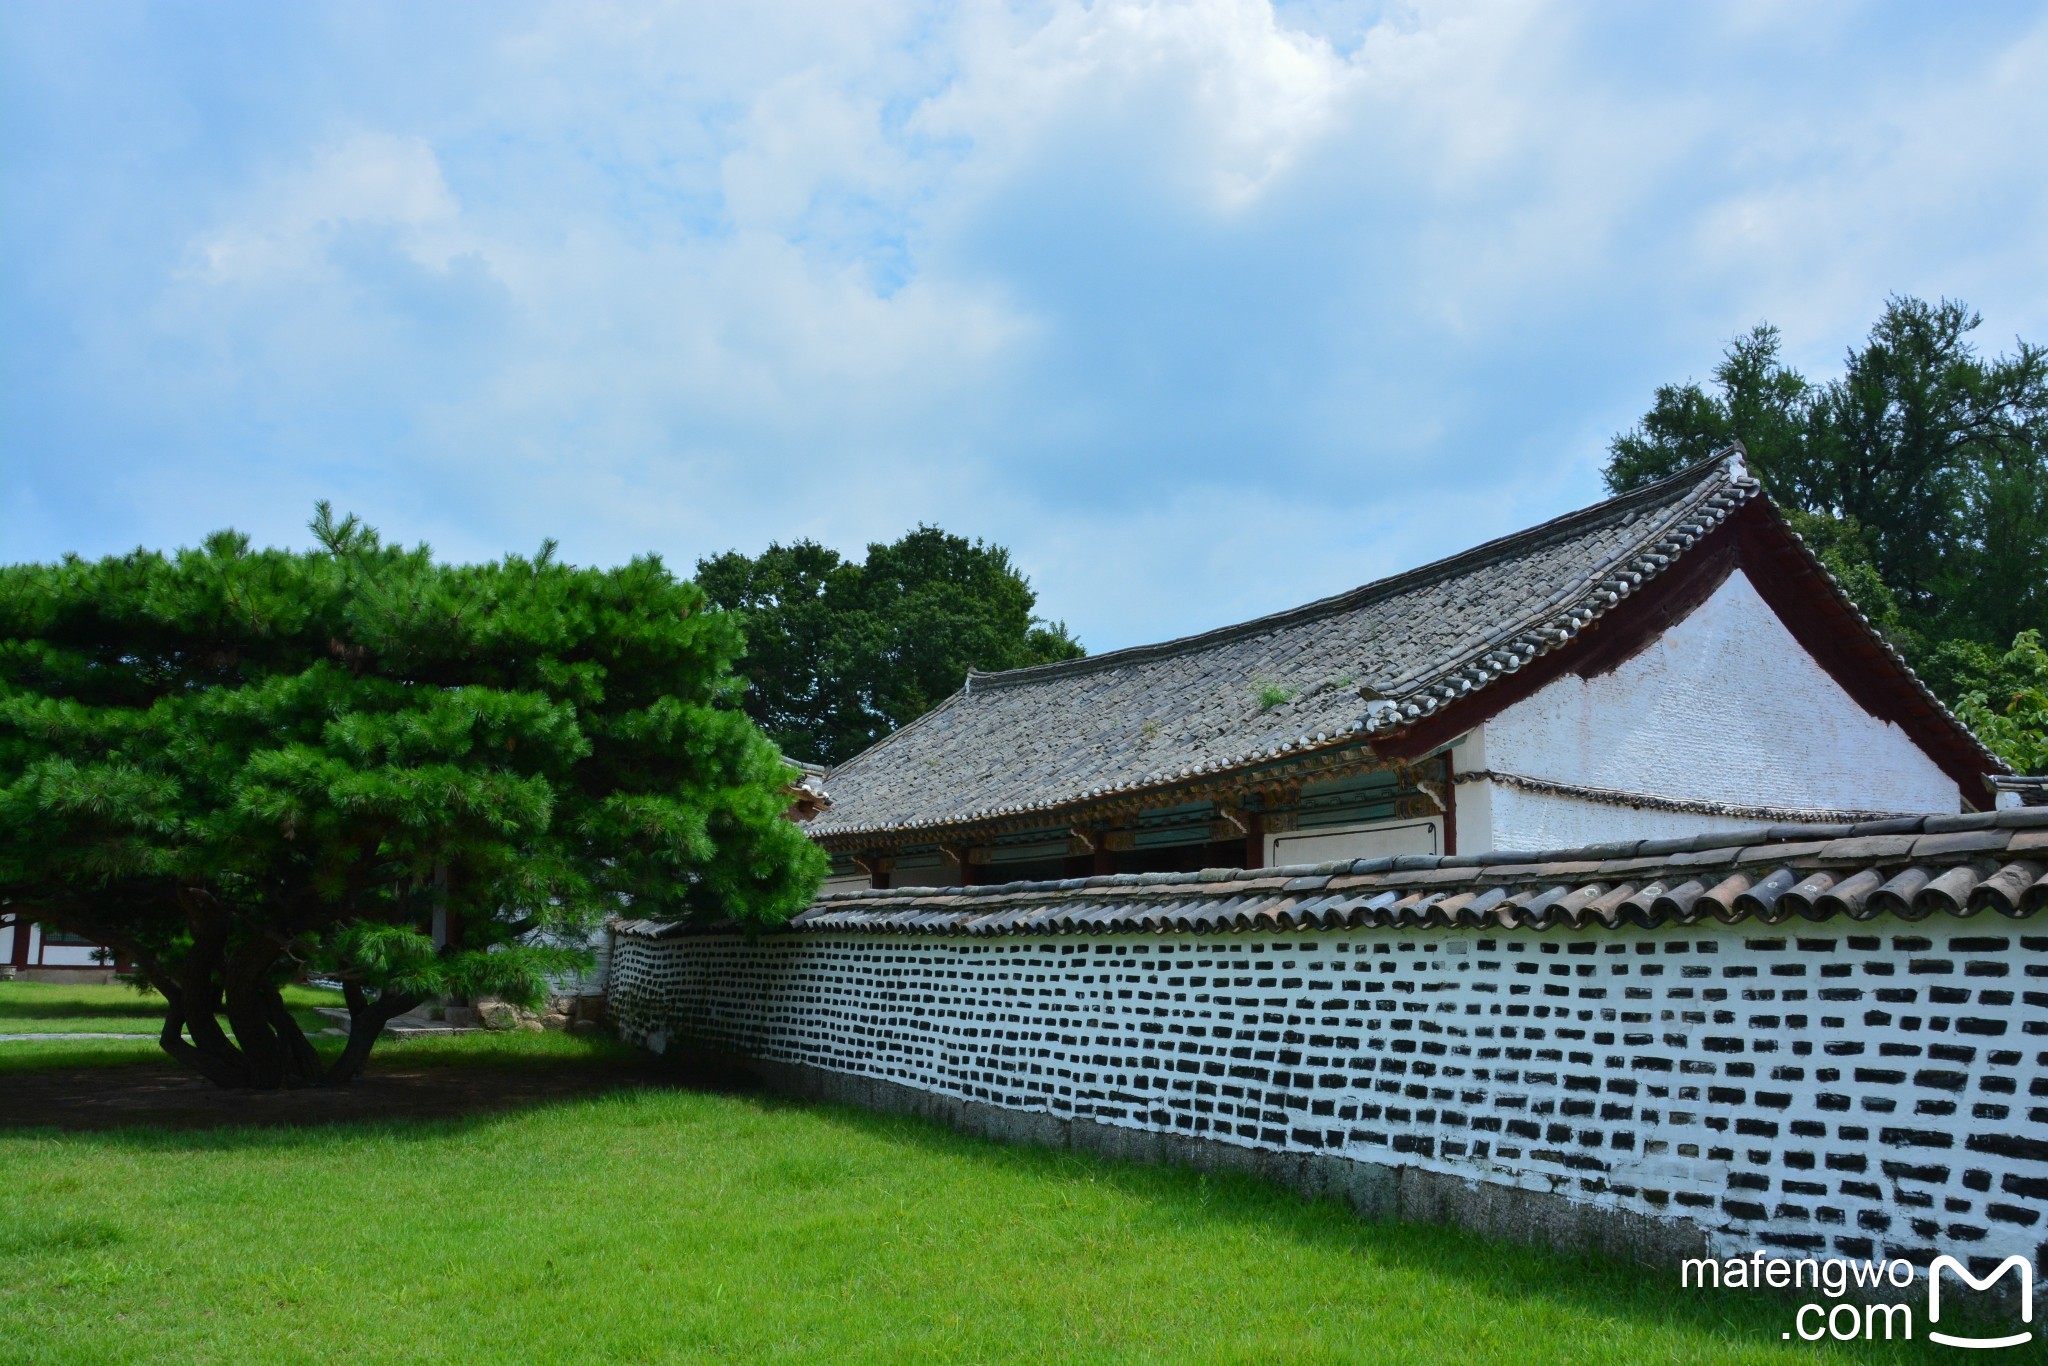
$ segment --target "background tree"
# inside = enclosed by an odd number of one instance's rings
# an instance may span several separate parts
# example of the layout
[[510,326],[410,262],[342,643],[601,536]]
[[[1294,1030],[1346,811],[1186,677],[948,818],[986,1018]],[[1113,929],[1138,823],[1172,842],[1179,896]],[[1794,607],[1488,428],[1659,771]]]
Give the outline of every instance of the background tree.
[[[1818,385],[1783,364],[1779,331],[1765,323],[1729,346],[1708,390],[1695,383],[1661,386],[1642,421],[1612,441],[1606,481],[1616,493],[1659,479],[1740,437],[1767,492],[1866,611],[1950,703],[2010,691],[2011,656],[2022,633],[2048,627],[2048,350],[2019,340],[2013,354],[1985,359],[1968,341],[1981,318],[1961,302],[1893,297],[1862,346],[1848,352],[1842,376]],[[2025,744],[2001,753],[2021,767]]]
[[[348,1080],[387,1020],[439,990],[491,990],[531,1002],[569,956],[534,944],[537,935],[575,936],[613,911],[774,922],[806,903],[823,873],[823,855],[783,816],[787,767],[738,707],[740,626],[650,557],[613,570],[575,569],[542,555],[468,567],[436,564],[425,547],[403,551],[321,505],[315,552],[252,551],[245,537],[221,532],[195,550],[0,568],[0,902],[12,911],[116,947],[169,1002],[162,1047],[221,1085],[264,1087]],[[341,978],[351,1015],[351,1039],[338,1058],[322,1058],[283,1007],[279,985],[311,969]]]
[[742,613],[748,628],[746,709],[790,756],[836,765],[925,712],[959,688],[968,669],[1001,670],[1083,655],[1065,627],[1033,616],[1036,595],[1005,549],[923,525],[891,544],[870,544],[864,562],[851,561],[811,541],[772,545],[756,558],[733,552],[698,561],[697,581],[715,605]]
[[1967,692],[1959,701],[1957,712],[1985,742],[2021,773],[2048,775],[2048,653],[2039,630],[2022,631],[2010,651],[1980,671],[1986,683]]

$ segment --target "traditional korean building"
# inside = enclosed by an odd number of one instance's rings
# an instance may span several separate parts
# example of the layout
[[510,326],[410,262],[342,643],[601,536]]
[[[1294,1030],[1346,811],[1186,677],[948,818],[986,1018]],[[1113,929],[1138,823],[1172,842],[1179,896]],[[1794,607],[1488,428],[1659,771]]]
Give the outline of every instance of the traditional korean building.
[[113,951],[90,940],[13,915],[0,918],[0,977],[72,983],[110,981],[122,967]]
[[972,673],[955,696],[826,775],[830,798],[808,827],[834,857],[830,889],[1008,883],[1112,873],[1309,864],[1342,858],[1540,850],[1746,828],[1988,809],[1999,764],[1909,670],[1765,498],[1736,450],[1666,480],[1406,573],[1278,614],[1164,643],[999,674]]

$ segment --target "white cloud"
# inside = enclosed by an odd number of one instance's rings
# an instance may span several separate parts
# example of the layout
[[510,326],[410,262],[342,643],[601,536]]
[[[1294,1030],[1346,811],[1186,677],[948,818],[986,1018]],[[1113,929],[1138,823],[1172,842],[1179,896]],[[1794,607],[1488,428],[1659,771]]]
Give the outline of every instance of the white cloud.
[[1831,368],[1845,343],[1873,321],[1883,292],[1962,295],[1999,314],[2018,304],[2038,326],[2048,294],[2048,257],[2037,250],[2037,231],[2048,226],[2048,180],[2039,174],[2039,148],[2048,147],[2048,104],[2037,93],[2048,86],[2048,18],[2006,46],[1971,54],[1966,65],[1914,67],[1887,73],[1837,103],[1815,100],[1760,129],[1738,180],[1700,206],[1693,218],[1688,267],[1699,277],[1740,280],[1744,305],[1781,325],[1808,365]]
[[1302,150],[1332,129],[1354,72],[1324,39],[1286,28],[1264,0],[1187,0],[1186,4],[1110,0],[1096,5],[1060,3],[1041,19],[983,9],[963,33],[959,80],[919,112],[917,127],[938,136],[964,136],[997,165],[1023,154],[1049,130],[1085,120],[1124,136],[1164,119],[1178,136],[1168,151],[1183,162],[1172,169],[1198,189],[1215,209],[1241,209],[1294,164]]
[[[1013,544],[1058,614],[1103,647],[1283,606],[1496,535],[1594,496],[1602,436],[1633,418],[1656,382],[1706,370],[1724,338],[1767,315],[1824,370],[1894,288],[1969,296],[2000,335],[2048,333],[2046,26],[1891,17],[1907,33],[1888,45],[1866,36],[1883,15],[1693,7],[1627,12],[1562,2],[1271,7],[1259,0],[946,5],[838,0],[727,6],[566,1],[431,15],[407,7],[293,11],[306,33],[236,94],[235,155],[200,149],[104,203],[56,198],[57,213],[133,223],[148,249],[92,258],[58,284],[77,345],[36,373],[63,459],[0,490],[45,521],[5,533],[28,554],[190,540],[221,521],[290,537],[314,496],[334,495],[453,554],[486,554],[555,534],[585,560],[662,547],[677,557],[807,534],[851,547],[925,519]],[[220,66],[171,53],[164,119]],[[72,158],[96,158],[125,125],[81,123]],[[79,88],[145,89],[111,66]],[[59,239],[61,215],[13,239]],[[181,208],[147,223],[151,194]]]
[[257,280],[303,267],[324,250],[326,234],[350,224],[404,228],[410,241],[451,223],[459,212],[434,151],[423,138],[363,131],[318,149],[308,160],[268,179],[245,194],[225,225],[202,235],[192,246],[198,270],[214,282]]
[[736,129],[736,144],[720,164],[726,213],[741,227],[784,233],[794,233],[822,194],[858,195],[899,201],[915,177],[906,157],[887,142],[881,129],[879,101],[859,98],[816,67],[776,80],[754,100]]

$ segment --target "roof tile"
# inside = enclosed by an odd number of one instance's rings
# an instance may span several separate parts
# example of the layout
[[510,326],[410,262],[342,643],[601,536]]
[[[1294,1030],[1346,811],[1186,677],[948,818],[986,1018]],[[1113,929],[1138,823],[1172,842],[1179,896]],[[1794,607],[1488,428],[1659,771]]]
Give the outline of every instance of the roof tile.
[[[1718,459],[1631,493],[1437,563],[1292,610],[1181,640],[994,675],[970,675],[967,686],[930,712],[831,772],[832,805],[807,827],[818,838],[959,824],[1073,804],[1333,744],[1355,743],[1399,714],[1417,718],[1563,643],[1620,599],[1604,586],[1618,574],[1649,577],[1755,494],[1756,485]],[[1365,687],[1395,704],[1360,696]],[[1272,688],[1291,694],[1274,704]]]
[[[1905,837],[1759,842],[1627,862],[1641,866],[1619,874],[1614,861],[1585,858],[1491,863],[1484,867],[1393,869],[1305,878],[1301,869],[1224,870],[1221,878],[1176,874],[1091,878],[1082,882],[839,893],[792,920],[781,932],[994,934],[1174,932],[1214,933],[1263,928],[1418,925],[1436,928],[1546,929],[1611,924],[1692,923],[1707,914],[1726,921],[1862,919],[1887,912],[1911,919],[1994,910],[2004,917],[2048,914],[2048,832],[2025,808],[1997,811],[1979,829]],[[619,934],[665,937],[693,931],[688,927],[641,920],[616,923]]]

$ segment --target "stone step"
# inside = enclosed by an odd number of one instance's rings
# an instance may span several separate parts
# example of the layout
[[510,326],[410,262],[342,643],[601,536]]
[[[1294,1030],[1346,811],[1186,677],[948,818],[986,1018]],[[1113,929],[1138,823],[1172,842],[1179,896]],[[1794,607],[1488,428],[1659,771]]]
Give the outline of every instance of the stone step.
[[[478,1026],[452,1023],[428,1017],[422,1009],[395,1017],[385,1024],[385,1032],[398,1036],[449,1035],[480,1032]],[[341,1033],[347,1034],[350,1021],[348,1009],[340,1007],[314,1007],[315,1012],[336,1021],[342,1026]]]

